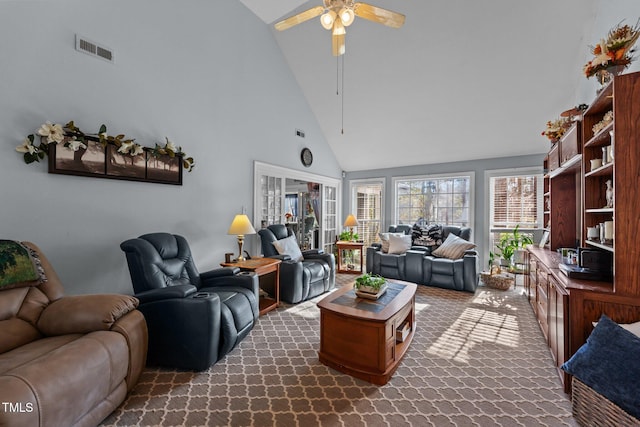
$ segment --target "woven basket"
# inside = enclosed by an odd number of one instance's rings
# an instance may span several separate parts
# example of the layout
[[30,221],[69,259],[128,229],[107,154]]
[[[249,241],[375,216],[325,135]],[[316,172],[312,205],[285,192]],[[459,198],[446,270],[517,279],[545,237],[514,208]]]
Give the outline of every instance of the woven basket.
[[589,426],[608,427],[635,426],[640,426],[640,420],[634,417],[606,398],[588,386],[583,383],[574,376],[572,379],[572,412],[575,419],[581,427],[585,427]]
[[480,272],[481,279],[484,284],[489,287],[501,290],[507,290],[514,285],[515,281],[514,277],[512,275],[503,273],[495,274],[491,274],[488,272]]

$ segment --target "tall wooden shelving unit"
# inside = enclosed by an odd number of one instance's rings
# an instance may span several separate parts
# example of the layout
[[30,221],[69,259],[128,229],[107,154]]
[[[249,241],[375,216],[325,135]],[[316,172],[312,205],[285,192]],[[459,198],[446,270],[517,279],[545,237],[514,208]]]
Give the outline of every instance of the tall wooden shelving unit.
[[[545,199],[549,198],[550,206],[545,205],[545,226],[549,226],[550,242],[547,248],[530,248],[530,273],[525,283],[531,303],[558,369],[565,391],[570,392],[569,376],[559,369],[586,341],[593,328],[592,324],[604,313],[618,323],[628,323],[640,320],[640,247],[637,237],[640,227],[640,72],[613,77],[613,81],[598,94],[575,127],[580,136],[579,153],[567,159],[562,153],[563,144],[570,146],[569,133],[551,150],[544,163],[549,172],[545,177]],[[560,247],[577,247],[575,244],[613,253],[614,282],[605,282],[569,279],[558,267],[562,260],[556,249]],[[586,239],[586,229],[609,219],[614,221],[614,236],[612,245]],[[613,161],[591,171],[590,160],[602,157],[602,148],[613,144]],[[593,125],[601,121],[608,111],[613,111],[613,122],[594,135]],[[607,207],[605,182],[610,179],[614,183],[614,207]]]

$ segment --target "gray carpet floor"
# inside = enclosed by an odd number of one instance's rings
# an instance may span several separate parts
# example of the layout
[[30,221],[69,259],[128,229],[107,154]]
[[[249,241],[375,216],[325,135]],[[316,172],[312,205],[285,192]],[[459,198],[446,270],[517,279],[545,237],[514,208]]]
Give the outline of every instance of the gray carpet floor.
[[[147,368],[125,402],[103,422],[103,426],[436,426],[577,426],[571,415],[570,399],[563,392],[549,352],[528,301],[520,294],[521,288],[504,291],[481,287],[473,294],[419,286],[416,296],[416,330],[413,342],[390,382],[383,386],[376,386],[326,367],[318,361],[319,337],[319,311],[315,305],[322,297],[293,306],[284,305],[262,317],[247,339],[222,360],[204,372],[183,372],[166,369]],[[339,274],[339,284],[351,283],[356,276]]]

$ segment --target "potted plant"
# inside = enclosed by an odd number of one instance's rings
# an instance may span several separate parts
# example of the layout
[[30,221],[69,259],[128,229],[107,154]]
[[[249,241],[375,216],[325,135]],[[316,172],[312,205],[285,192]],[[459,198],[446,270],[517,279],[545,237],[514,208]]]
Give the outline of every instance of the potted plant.
[[339,236],[339,240],[341,241],[345,241],[350,242],[359,240],[359,236],[356,232],[355,234],[352,229],[349,229],[342,231]]
[[386,283],[386,279],[378,275],[373,275],[366,273],[356,278],[355,282],[354,287],[357,291],[372,294],[377,294],[381,292],[381,290],[385,288]]
[[[499,241],[496,245],[497,253],[501,258],[501,266],[511,268],[514,263],[514,257],[517,263],[521,263],[522,257],[521,253],[522,253],[526,245],[534,243],[530,236],[519,232],[519,223],[511,233],[502,233]],[[490,259],[492,265],[495,256],[494,252],[490,252]]]

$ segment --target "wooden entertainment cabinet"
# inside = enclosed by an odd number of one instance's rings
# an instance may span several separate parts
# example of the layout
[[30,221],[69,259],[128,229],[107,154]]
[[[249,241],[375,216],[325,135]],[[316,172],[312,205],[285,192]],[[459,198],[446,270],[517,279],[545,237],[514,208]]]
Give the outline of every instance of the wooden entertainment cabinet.
[[[543,163],[547,172],[544,178],[544,223],[549,235],[549,241],[544,248],[533,247],[529,249],[529,273],[525,281],[525,289],[553,357],[565,391],[570,392],[570,377],[559,368],[567,360],[585,343],[595,323],[603,313],[620,324],[640,321],[640,253],[637,236],[640,229],[640,183],[638,172],[640,168],[640,72],[619,75],[597,95],[582,117],[551,149]],[[567,277],[559,268],[562,258],[556,249],[565,247],[574,248],[578,246],[609,252],[613,255],[613,282],[580,280]],[[587,229],[605,221],[614,221],[613,243],[587,239]],[[591,159],[603,158],[603,147],[613,146],[611,161],[591,171]],[[593,128],[609,111],[613,111],[613,122],[594,134]],[[607,207],[606,180],[613,181],[614,197],[613,207]]]

